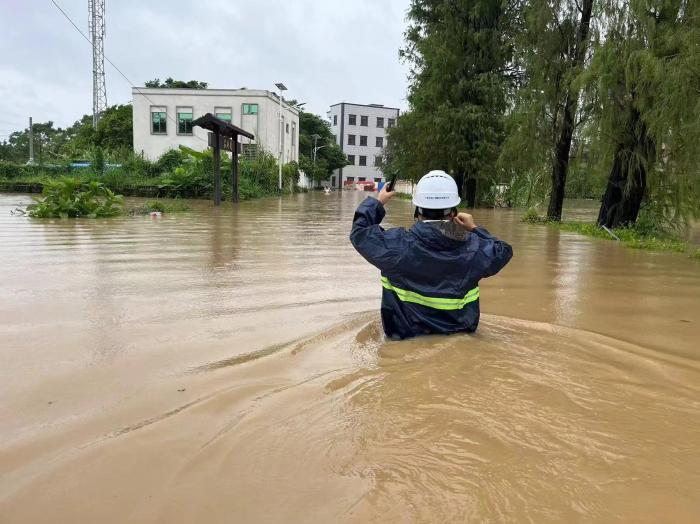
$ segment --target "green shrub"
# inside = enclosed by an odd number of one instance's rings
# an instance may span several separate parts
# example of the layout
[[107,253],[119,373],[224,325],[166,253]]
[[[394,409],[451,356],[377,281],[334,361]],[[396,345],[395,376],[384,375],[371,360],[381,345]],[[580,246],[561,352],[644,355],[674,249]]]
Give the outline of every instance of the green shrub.
[[163,154],[155,163],[155,169],[158,174],[166,174],[171,172],[182,165],[185,159],[185,155],[178,149],[171,149]]
[[129,209],[129,214],[134,215],[142,215],[149,214],[153,212],[167,213],[171,213],[188,211],[189,207],[184,202],[174,201],[167,202],[159,200],[150,200],[141,205],[136,206]]
[[44,198],[27,207],[28,213],[31,217],[42,218],[75,218],[79,217],[98,218],[115,216],[121,214],[123,205],[123,197],[115,194],[101,183],[96,181],[85,182],[75,178],[63,178],[59,180],[47,181],[44,185],[43,194]]
[[547,217],[539,215],[536,209],[531,207],[526,212],[523,216],[522,219],[523,222],[536,223],[547,223]]
[[9,179],[23,176],[26,172],[25,166],[11,162],[4,161],[0,161],[0,178],[5,178]]

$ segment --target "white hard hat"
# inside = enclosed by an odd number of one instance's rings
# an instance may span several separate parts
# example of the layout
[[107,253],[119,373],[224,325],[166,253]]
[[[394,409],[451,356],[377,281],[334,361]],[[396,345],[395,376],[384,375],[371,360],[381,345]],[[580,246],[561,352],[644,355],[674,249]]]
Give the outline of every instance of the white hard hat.
[[461,200],[458,192],[458,188],[454,179],[442,170],[433,170],[422,177],[418,183],[412,201],[415,206],[426,209],[446,209],[458,206]]

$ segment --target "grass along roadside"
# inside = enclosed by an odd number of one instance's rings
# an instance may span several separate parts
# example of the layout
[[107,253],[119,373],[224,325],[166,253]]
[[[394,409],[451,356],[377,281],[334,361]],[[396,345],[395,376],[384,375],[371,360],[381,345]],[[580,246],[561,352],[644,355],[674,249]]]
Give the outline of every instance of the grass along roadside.
[[[700,248],[695,247],[675,236],[667,233],[645,234],[632,227],[618,228],[611,230],[622,245],[632,248],[659,251],[671,251],[685,254],[696,260],[700,260]],[[573,232],[591,237],[616,241],[607,231],[590,222],[566,221],[558,222],[549,220],[530,208],[521,219],[525,222],[544,225],[568,232]]]

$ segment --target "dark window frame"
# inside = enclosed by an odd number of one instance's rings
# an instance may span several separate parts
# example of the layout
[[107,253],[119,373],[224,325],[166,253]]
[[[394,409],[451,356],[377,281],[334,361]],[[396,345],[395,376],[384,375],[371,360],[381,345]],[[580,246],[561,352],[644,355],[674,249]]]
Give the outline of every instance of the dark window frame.
[[337,121],[338,115],[336,114],[334,115],[333,116],[333,125],[337,125]]
[[367,145],[367,138],[369,138],[365,135],[360,135],[360,144],[358,144],[362,147],[366,147]]
[[384,146],[384,137],[378,136],[376,137],[375,138],[375,147],[383,148]]
[[356,135],[352,134],[348,134],[348,144],[346,145],[356,145]]
[[395,127],[396,123],[396,120],[393,118],[388,118],[387,126],[388,128],[392,128]]
[[361,166],[366,166],[367,164],[367,157],[364,155],[360,155],[359,157],[359,161],[358,165]]
[[355,155],[347,155],[347,160],[348,158],[349,165],[355,165]]
[[360,126],[367,127],[368,127],[368,121],[369,117],[365,115],[360,115]]
[[376,127],[379,128],[384,128],[384,117],[376,117]]
[[[163,106],[151,106],[150,109],[150,123],[149,123],[151,135],[167,135],[167,107]],[[161,131],[154,131],[154,125],[155,123],[153,117],[156,113],[160,115],[164,115],[164,118],[160,116],[158,122],[159,126],[159,130],[161,127],[165,130]],[[154,111],[153,108],[165,108],[165,111]]]
[[[176,109],[176,123],[177,121],[176,134],[179,136],[193,136],[193,129],[192,124],[194,112],[192,106],[177,106]],[[180,115],[181,113],[190,115],[189,123],[190,122],[189,127],[190,131],[181,131],[181,124]],[[183,109],[188,109],[191,111],[180,111]],[[187,127],[185,124],[185,130]]]
[[357,125],[356,121],[357,115],[353,114],[349,114],[348,117],[348,125]]

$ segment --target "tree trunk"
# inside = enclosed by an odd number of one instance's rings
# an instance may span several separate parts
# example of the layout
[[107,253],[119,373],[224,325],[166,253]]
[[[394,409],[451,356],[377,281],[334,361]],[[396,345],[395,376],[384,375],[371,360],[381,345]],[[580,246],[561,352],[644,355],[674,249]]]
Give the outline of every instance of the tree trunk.
[[462,197],[466,202],[467,206],[470,208],[474,208],[476,205],[476,197],[477,181],[475,178],[467,176],[463,176],[463,186]]
[[646,126],[641,120],[641,116],[636,109],[631,109],[629,129],[638,130],[640,134],[630,133],[628,144],[619,144],[616,150],[605,193],[603,197],[597,221],[598,225],[612,228],[629,226],[635,223],[645,194],[648,165],[643,162],[630,163],[629,158],[635,150],[638,156],[650,161],[655,157],[655,142],[648,136]]
[[[646,187],[646,171],[643,167],[639,167],[632,173],[627,172],[628,164],[622,161],[622,154],[620,150],[616,155],[603,198],[597,221],[598,225],[610,228],[624,227],[635,223],[639,212]],[[631,175],[635,179],[626,192],[627,180]]]
[[[567,93],[560,135],[555,146],[555,153],[552,171],[552,188],[547,215],[550,220],[561,221],[564,195],[570,155],[570,151],[574,128],[574,120],[576,114],[579,94],[578,90],[573,88],[569,79]],[[581,67],[584,60],[589,31],[593,0],[583,0],[581,12],[581,17],[576,37],[576,50],[571,66],[572,71]]]

